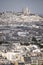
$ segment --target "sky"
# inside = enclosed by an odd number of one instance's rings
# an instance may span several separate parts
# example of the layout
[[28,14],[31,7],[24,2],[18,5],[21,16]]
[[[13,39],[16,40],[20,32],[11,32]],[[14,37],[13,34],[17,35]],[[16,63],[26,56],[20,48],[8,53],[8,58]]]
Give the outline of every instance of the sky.
[[24,8],[28,7],[31,12],[34,13],[35,13],[43,15],[43,0],[0,0],[0,9],[1,13],[3,11],[13,11],[18,12],[22,10],[22,8]]

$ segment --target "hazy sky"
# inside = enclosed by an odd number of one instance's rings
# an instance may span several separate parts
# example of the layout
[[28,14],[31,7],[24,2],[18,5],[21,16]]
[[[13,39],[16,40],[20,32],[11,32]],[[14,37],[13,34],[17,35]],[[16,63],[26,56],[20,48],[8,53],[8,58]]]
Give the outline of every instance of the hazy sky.
[[34,13],[38,13],[43,15],[43,0],[0,0],[0,11],[10,11],[8,10],[13,11],[21,11],[22,8],[26,8],[27,7]]

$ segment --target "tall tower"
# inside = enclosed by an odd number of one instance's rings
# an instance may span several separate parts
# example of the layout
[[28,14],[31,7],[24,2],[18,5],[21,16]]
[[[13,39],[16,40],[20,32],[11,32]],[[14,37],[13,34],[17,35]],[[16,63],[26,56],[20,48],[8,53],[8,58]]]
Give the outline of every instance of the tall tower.
[[22,9],[23,14],[25,15],[29,15],[30,14],[30,10],[27,8],[23,8],[25,9]]

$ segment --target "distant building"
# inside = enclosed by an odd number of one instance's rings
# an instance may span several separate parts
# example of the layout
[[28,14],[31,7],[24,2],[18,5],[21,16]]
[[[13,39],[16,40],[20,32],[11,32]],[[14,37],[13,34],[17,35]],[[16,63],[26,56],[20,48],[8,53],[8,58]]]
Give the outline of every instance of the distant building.
[[38,65],[39,65],[43,64],[43,59],[39,59],[38,61]]
[[14,65],[25,65],[25,63],[21,61],[16,61],[15,60]]
[[0,32],[0,42],[4,41],[3,40],[3,32]]
[[25,64],[31,64],[31,58],[27,56],[24,56],[24,60]]
[[28,8],[24,8],[23,10],[22,8],[22,12],[25,14],[23,15],[27,15],[30,14],[30,10]]

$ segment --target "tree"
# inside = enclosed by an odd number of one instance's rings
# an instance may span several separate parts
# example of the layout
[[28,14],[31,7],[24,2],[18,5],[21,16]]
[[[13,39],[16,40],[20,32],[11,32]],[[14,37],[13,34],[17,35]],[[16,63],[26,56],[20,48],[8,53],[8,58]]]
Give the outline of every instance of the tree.
[[33,36],[32,41],[37,42],[36,38],[34,37]]
[[43,63],[41,64],[42,65],[43,65]]
[[37,46],[37,41],[35,37],[32,37],[32,44],[36,44]]

